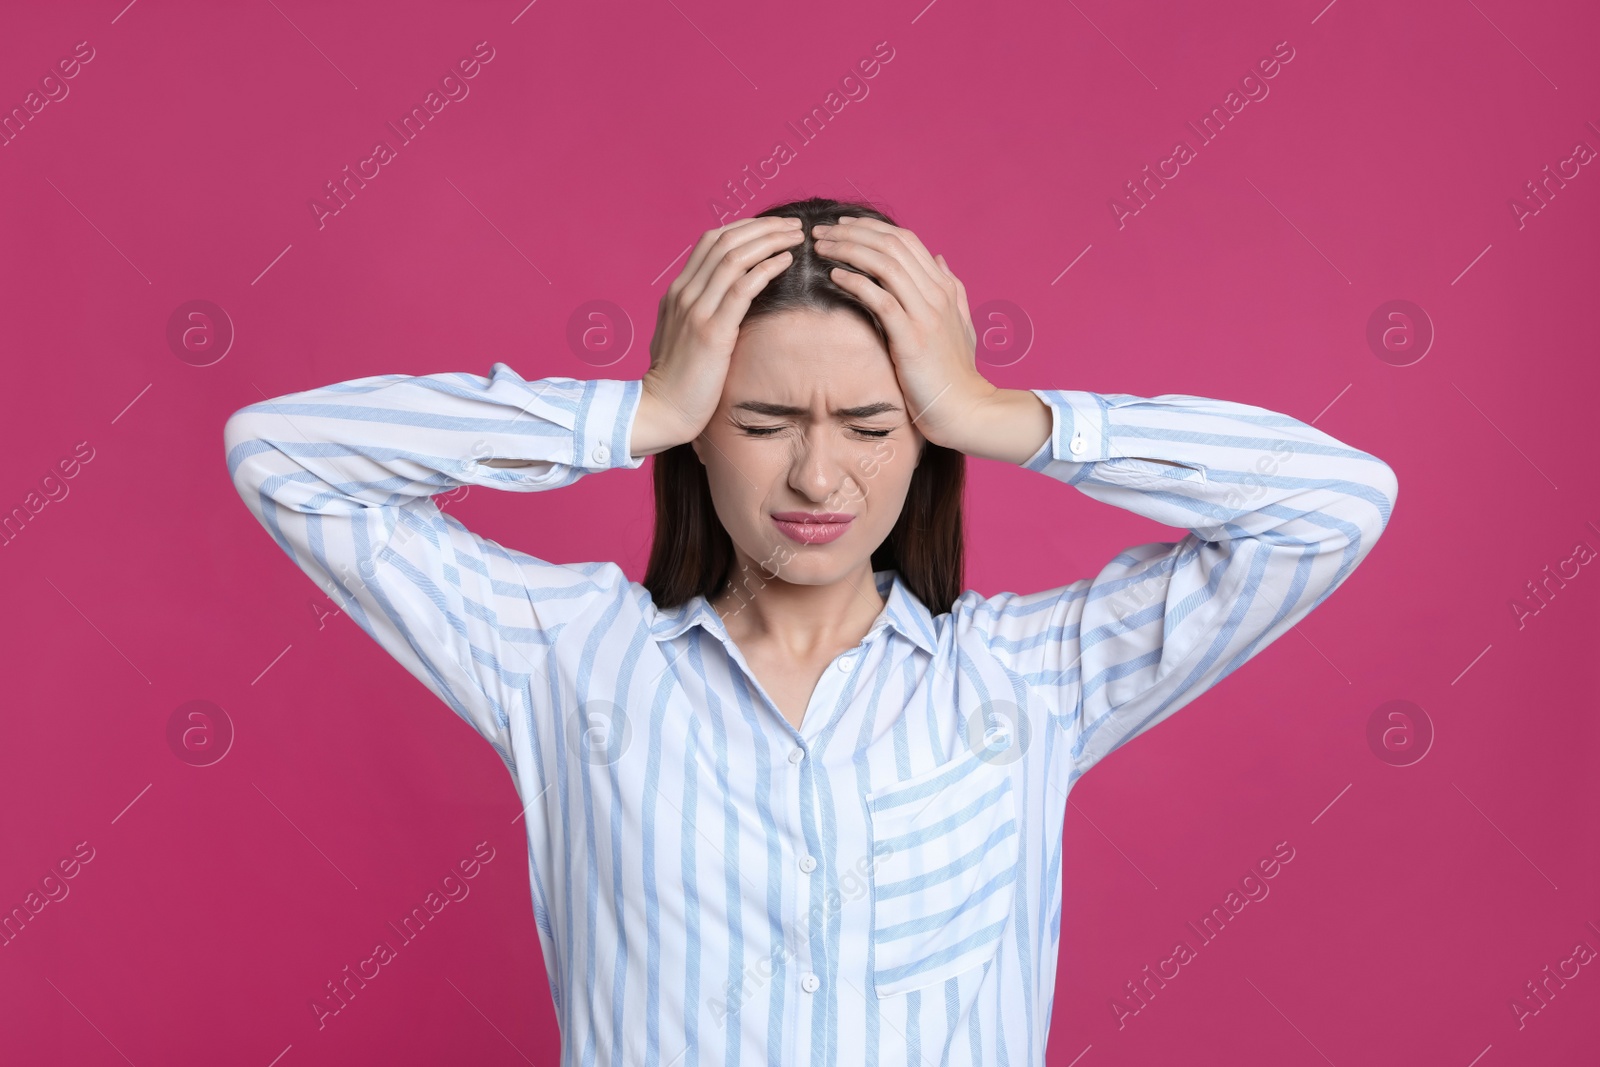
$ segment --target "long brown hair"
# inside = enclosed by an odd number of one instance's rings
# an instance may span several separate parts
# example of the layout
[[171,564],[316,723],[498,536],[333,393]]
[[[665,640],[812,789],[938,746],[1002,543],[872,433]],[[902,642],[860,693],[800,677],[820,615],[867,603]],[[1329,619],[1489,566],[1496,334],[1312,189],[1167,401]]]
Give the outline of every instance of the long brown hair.
[[[655,523],[651,553],[643,583],[660,609],[674,609],[699,594],[712,600],[729,581],[736,558],[732,541],[715,512],[706,472],[689,442],[654,455]],[[936,615],[950,610],[964,588],[963,498],[966,463],[964,454],[926,441],[895,527],[871,557],[872,570],[897,569],[905,585]],[[858,315],[874,329],[887,350],[887,335],[873,313],[853,295],[833,282],[827,271],[835,266],[864,274],[853,266],[818,254],[813,245],[812,226],[836,223],[841,215],[868,217],[896,226],[890,216],[864,203],[816,197],[769,207],[757,215],[799,217],[805,236],[803,244],[792,248],[793,262],[758,292],[740,325],[762,316],[796,309],[841,310]]]

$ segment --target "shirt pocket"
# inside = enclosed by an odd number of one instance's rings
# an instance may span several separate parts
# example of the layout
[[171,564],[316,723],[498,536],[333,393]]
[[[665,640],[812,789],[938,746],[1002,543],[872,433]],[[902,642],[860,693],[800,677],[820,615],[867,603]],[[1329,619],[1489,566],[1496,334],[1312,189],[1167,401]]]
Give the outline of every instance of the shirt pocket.
[[926,773],[867,794],[873,848],[872,899],[873,981],[877,997],[890,997],[931,986],[994,959],[1012,910],[1019,844],[1013,787],[1008,765],[997,761],[991,749],[972,750]]

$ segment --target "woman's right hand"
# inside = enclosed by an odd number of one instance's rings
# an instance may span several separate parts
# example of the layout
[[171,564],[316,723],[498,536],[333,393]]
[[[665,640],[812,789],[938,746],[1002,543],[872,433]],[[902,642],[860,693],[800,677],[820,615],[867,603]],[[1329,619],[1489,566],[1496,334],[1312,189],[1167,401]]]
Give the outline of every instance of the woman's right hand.
[[650,344],[651,365],[643,379],[643,390],[630,441],[630,454],[640,458],[692,440],[702,432],[717,408],[742,320],[753,298],[794,260],[788,249],[805,239],[800,220],[785,216],[768,216],[742,219],[702,234],[684,268],[661,299],[655,332]]

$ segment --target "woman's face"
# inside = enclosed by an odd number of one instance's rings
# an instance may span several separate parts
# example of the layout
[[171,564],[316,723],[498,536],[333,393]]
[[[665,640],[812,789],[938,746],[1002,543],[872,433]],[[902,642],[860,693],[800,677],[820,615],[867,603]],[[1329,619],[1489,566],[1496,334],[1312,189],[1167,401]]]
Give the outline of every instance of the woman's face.
[[715,510],[748,571],[735,567],[734,585],[777,577],[794,584],[826,585],[850,577],[888,536],[898,518],[925,439],[910,420],[890,356],[873,329],[857,315],[844,311],[802,310],[766,315],[745,325],[735,346],[718,409],[693,447],[706,468]]

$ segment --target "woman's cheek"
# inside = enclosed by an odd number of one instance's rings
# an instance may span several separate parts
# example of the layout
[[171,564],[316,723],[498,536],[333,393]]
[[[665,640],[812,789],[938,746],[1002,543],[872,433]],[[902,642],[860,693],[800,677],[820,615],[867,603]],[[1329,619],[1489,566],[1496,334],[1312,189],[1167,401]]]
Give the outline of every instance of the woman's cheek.
[[[855,478],[850,478],[838,493],[842,503],[854,503],[865,499],[867,495],[865,487]],[[834,510],[830,508],[824,510]]]

